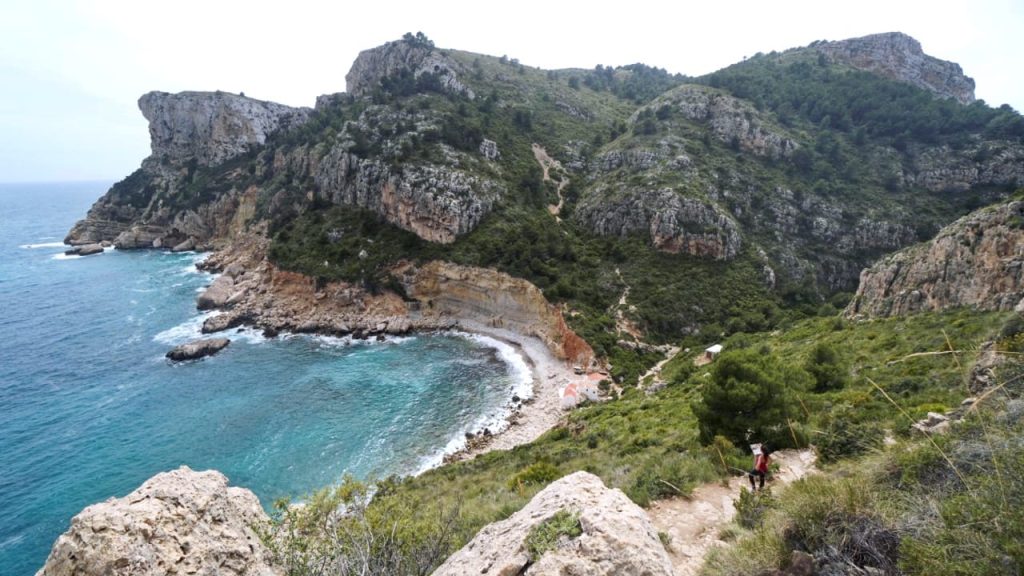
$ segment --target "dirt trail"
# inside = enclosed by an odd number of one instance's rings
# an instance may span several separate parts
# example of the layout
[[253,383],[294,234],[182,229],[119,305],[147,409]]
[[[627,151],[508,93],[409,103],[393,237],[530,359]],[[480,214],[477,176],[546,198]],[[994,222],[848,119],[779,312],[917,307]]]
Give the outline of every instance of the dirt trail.
[[640,377],[638,382],[642,385],[645,380],[650,376],[654,377],[653,383],[661,380],[661,371],[665,364],[675,357],[680,352],[680,347],[676,346],[671,346],[665,354],[665,357],[657,363],[650,369]]
[[543,174],[542,180],[545,182],[554,181],[551,177],[551,171],[554,169],[562,172],[559,176],[557,183],[557,193],[559,201],[557,205],[549,205],[547,210],[560,222],[561,220],[559,216],[564,203],[562,190],[571,182],[565,175],[561,165],[558,161],[553,159],[547,154],[545,149],[536,143],[533,143],[531,148],[536,159],[542,168]]
[[619,280],[625,287],[615,308],[614,314],[616,323],[616,334],[627,334],[637,340],[641,340],[643,335],[639,328],[625,316],[625,310],[628,310],[628,298],[630,290],[630,286],[626,283],[621,274],[619,268],[615,268],[615,272]]
[[[733,503],[739,496],[741,487],[749,486],[747,476],[731,478],[727,487],[719,483],[709,483],[695,489],[690,498],[679,498],[655,502],[647,512],[657,531],[667,533],[671,538],[671,548],[669,552],[677,576],[689,576],[697,574],[709,550],[713,547],[725,544],[718,537],[720,529],[731,521],[735,513]],[[785,450],[774,453],[772,457],[780,468],[768,483],[769,488],[777,489],[815,471],[813,450]]]

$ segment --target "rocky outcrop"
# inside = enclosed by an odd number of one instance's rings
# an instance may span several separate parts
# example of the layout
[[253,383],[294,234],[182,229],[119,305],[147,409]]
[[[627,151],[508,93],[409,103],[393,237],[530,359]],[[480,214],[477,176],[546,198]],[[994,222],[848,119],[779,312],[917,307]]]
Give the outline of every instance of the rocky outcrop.
[[846,311],[847,316],[894,316],[915,312],[965,306],[989,310],[1010,310],[1024,303],[1024,202],[1012,201],[974,212],[945,228],[931,241],[902,251],[885,258],[861,273],[860,282],[856,295]]
[[44,566],[35,576],[161,576],[169,574],[193,574],[203,576],[279,576],[284,573],[269,563],[269,554],[253,528],[268,520],[256,496],[248,490],[227,486],[227,477],[216,471],[195,472],[184,466],[176,470],[156,475],[127,496],[87,507],[72,519],[70,529],[57,539]]
[[244,291],[246,288],[243,284],[236,288],[234,278],[227,273],[216,278],[213,283],[202,292],[197,298],[197,308],[200,310],[208,310],[226,307],[233,296],[237,291]]
[[[460,576],[472,574],[515,575],[556,575],[569,574],[639,576],[668,576],[674,573],[670,560],[645,512],[632,502],[619,490],[607,489],[598,477],[586,472],[576,472],[553,483],[537,494],[524,508],[507,519],[484,527],[469,544],[451,556],[434,572],[434,576]],[[527,550],[526,541],[531,529],[563,510],[578,514],[582,534],[574,538],[562,537],[556,548],[533,560]]]
[[347,92],[357,97],[369,95],[380,86],[383,80],[410,73],[417,81],[425,75],[430,75],[442,89],[452,94],[464,96],[472,100],[475,96],[474,91],[459,80],[457,73],[462,72],[462,66],[439,50],[435,49],[432,43],[424,39],[420,40],[409,38],[387,43],[381,46],[360,52],[349,72],[345,76]]
[[420,267],[410,266],[396,270],[395,274],[400,278],[408,296],[419,302],[419,315],[427,317],[437,316],[470,320],[486,325],[537,337],[559,358],[585,366],[590,365],[594,358],[593,350],[567,326],[560,310],[548,302],[541,291],[530,282],[488,269],[469,267],[434,260]]
[[1002,188],[1024,186],[1024,148],[1020,144],[1006,141],[987,141],[975,144],[964,150],[956,151],[947,146],[942,146],[926,149],[915,155],[913,164],[900,172],[902,187],[921,187],[933,192],[954,193],[963,193],[980,186]]
[[304,108],[296,108],[223,92],[182,92],[175,94],[154,91],[143,95],[138,102],[140,110],[149,122],[152,154],[147,160],[148,164],[167,163],[180,166],[194,160],[200,165],[213,166],[235,157],[265,143],[268,136],[278,130],[294,127],[306,121],[311,110]]
[[335,204],[358,206],[378,213],[391,223],[416,234],[425,240],[441,243],[449,243],[475,228],[502,194],[502,188],[491,180],[478,177],[453,167],[442,165],[407,163],[397,167],[376,158],[361,158],[353,153],[345,146],[336,146],[320,159],[313,171],[313,179],[317,187],[316,195]]
[[595,191],[583,199],[577,209],[576,216],[597,234],[623,237],[636,234],[648,236],[652,244],[658,249],[673,253],[684,253],[703,258],[722,260],[732,259],[739,253],[742,243],[739,228],[732,218],[707,201],[684,197],[670,189],[628,191],[617,198],[611,189]]
[[785,134],[783,130],[767,121],[753,105],[711,87],[688,84],[672,89],[657,98],[634,115],[634,121],[646,110],[650,110],[657,118],[662,108],[670,107],[671,113],[661,112],[661,116],[671,117],[675,112],[690,121],[706,124],[708,130],[719,140],[756,155],[777,158],[787,157],[800,147],[797,142]]
[[974,92],[975,84],[974,80],[964,75],[960,66],[956,63],[940,60],[924,53],[919,42],[905,33],[892,32],[833,42],[824,42],[813,44],[813,48],[827,55],[833,60],[895,80],[913,85],[931,92],[943,98],[951,98],[968,105],[975,100]]
[[166,354],[167,358],[173,361],[182,361],[198,359],[215,354],[226,347],[230,344],[230,340],[226,338],[216,338],[214,339],[205,339],[192,341],[178,346],[174,348]]

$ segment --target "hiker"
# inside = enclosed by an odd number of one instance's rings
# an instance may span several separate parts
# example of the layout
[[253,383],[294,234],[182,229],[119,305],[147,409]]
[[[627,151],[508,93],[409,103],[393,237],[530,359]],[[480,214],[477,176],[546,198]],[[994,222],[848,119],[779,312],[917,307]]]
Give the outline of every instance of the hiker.
[[763,490],[768,469],[770,462],[770,458],[771,450],[766,443],[763,445],[754,445],[754,464],[753,468],[748,474],[749,479],[752,491],[756,490],[755,483],[755,476],[759,477],[760,490]]

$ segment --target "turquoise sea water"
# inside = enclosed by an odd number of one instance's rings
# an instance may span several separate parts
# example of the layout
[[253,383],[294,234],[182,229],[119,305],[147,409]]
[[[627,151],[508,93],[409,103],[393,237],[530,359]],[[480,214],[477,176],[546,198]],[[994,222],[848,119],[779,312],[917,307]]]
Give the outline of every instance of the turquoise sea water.
[[224,471],[232,484],[251,488],[266,506],[283,495],[298,496],[338,480],[346,471],[361,477],[413,472],[438,462],[444,450],[458,445],[465,431],[500,422],[512,393],[529,395],[529,371],[521,359],[505,344],[469,335],[422,335],[376,343],[353,343],[343,339],[297,336],[268,340],[253,332],[233,333],[231,345],[217,356],[176,366],[163,359],[168,348],[197,336],[203,318],[194,308],[195,293],[212,280],[193,266],[202,255],[111,251],[93,257],[64,257],[60,241],[69,228],[105,190],[106,183],[70,184],[0,185],[0,519],[0,573],[16,576],[33,574],[42,565],[55,538],[67,528],[71,517],[89,504],[128,493],[156,473],[181,466]]

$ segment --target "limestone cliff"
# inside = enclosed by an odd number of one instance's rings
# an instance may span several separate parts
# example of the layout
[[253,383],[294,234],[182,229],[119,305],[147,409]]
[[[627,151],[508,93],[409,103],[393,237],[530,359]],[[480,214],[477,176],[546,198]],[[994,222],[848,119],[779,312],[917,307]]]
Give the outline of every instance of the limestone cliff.
[[927,90],[941,97],[954,99],[964,104],[974,102],[975,81],[964,75],[960,66],[952,62],[944,61],[925,54],[919,42],[906,34],[893,32],[872,35],[840,41],[818,43],[812,47],[837,61]]
[[44,566],[36,576],[160,576],[168,574],[184,574],[232,576],[280,576],[284,572],[269,564],[269,553],[253,530],[261,523],[269,521],[256,496],[248,490],[227,486],[227,477],[216,471],[195,472],[184,466],[176,470],[156,475],[125,497],[89,506],[71,520],[71,528],[56,541]]
[[[619,490],[606,488],[599,478],[587,472],[576,472],[550,484],[535,496],[524,508],[507,519],[484,527],[469,544],[451,556],[434,572],[434,576],[457,576],[476,574],[554,576],[565,574],[640,576],[671,576],[674,572],[670,560],[645,512]],[[582,534],[574,538],[563,537],[555,548],[532,560],[525,544],[531,530],[561,511],[578,514]]]
[[1012,201],[974,212],[945,228],[930,242],[914,246],[885,258],[861,273],[860,284],[854,299],[846,310],[846,316],[893,316],[916,312],[964,306],[988,310],[1010,310],[1024,305],[1024,202]]
[[224,92],[183,92],[175,94],[154,91],[143,95],[138,102],[140,110],[149,123],[152,154],[146,161],[151,165],[163,163],[181,166],[193,160],[202,165],[213,166],[240,155],[266,142],[268,136],[278,130],[300,125],[307,120],[311,111],[307,108],[296,108]]

